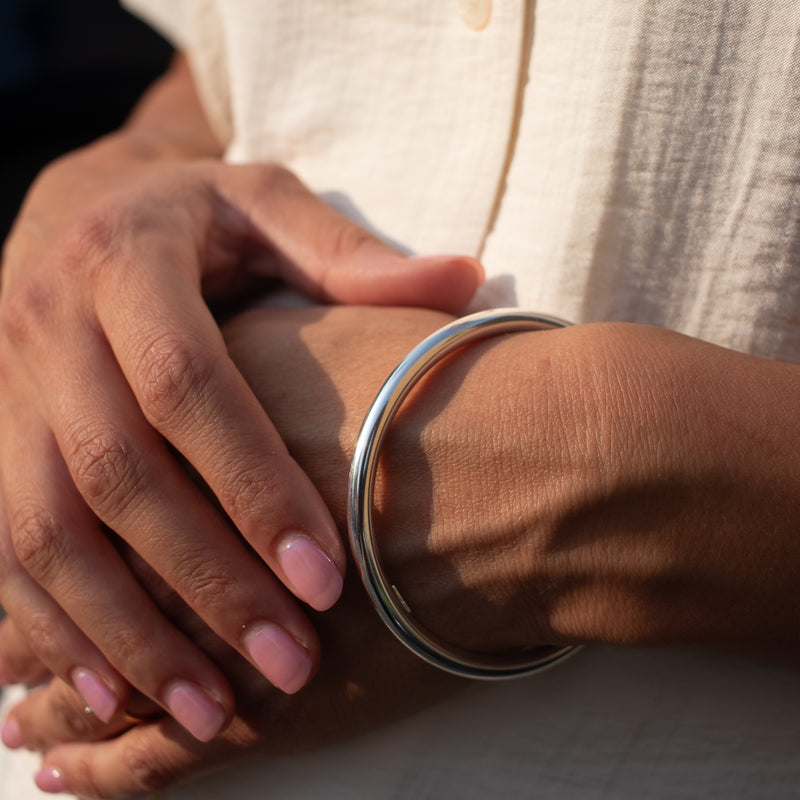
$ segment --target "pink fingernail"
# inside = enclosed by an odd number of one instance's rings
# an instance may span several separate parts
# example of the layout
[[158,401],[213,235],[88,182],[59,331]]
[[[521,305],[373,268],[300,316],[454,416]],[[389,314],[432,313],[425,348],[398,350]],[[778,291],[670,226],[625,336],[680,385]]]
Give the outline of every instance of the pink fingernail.
[[342,593],[343,579],[333,561],[307,535],[295,534],[286,539],[279,549],[278,554],[279,563],[290,583],[295,594],[318,611],[324,611],[331,607]]
[[175,681],[166,693],[166,705],[173,717],[197,739],[202,742],[207,742],[214,738],[221,730],[226,718],[225,710],[204,691],[197,686],[185,681]]
[[255,626],[245,635],[244,644],[254,662],[271,683],[286,693],[291,694],[299,690],[307,681],[312,668],[312,660],[310,654],[284,630],[278,626],[270,623],[263,623]]
[[34,780],[38,788],[43,791],[49,793],[65,793],[67,790],[61,771],[55,768],[44,768],[35,776]]
[[73,670],[70,676],[74,686],[93,713],[103,722],[109,722],[117,710],[117,698],[101,679],[92,671],[86,668],[78,667]]
[[23,747],[24,740],[18,724],[13,718],[8,718],[4,723],[0,732],[0,738],[5,746],[10,749],[17,749]]

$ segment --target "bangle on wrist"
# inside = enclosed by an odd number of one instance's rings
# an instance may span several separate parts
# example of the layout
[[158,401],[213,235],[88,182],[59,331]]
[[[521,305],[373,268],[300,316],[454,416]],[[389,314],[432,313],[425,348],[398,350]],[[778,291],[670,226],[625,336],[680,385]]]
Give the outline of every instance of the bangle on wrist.
[[549,326],[564,327],[570,324],[558,318],[516,309],[497,309],[471,315],[454,321],[435,332],[414,348],[393,371],[379,392],[364,419],[352,457],[349,480],[348,523],[352,549],[365,587],[375,608],[385,624],[399,640],[420,657],[436,667],[461,676],[484,679],[500,679],[524,676],[551,666],[576,651],[574,646],[543,646],[507,654],[471,652],[445,642],[419,625],[410,609],[386,574],[381,564],[373,531],[372,507],[375,482],[380,451],[388,429],[403,401],[424,374],[447,355],[467,343],[499,334],[541,329]]

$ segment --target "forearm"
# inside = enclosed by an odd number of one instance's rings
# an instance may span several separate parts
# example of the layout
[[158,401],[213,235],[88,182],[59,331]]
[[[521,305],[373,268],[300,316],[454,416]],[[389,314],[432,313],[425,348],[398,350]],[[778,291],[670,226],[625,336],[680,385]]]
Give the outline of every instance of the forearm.
[[[439,521],[430,541],[475,599],[486,598],[496,609],[482,634],[526,641],[607,641],[626,644],[719,643],[796,645],[799,631],[788,598],[794,597],[800,557],[797,499],[800,494],[800,428],[793,410],[800,383],[797,367],[747,356],[651,327],[598,325],[506,338],[463,353],[442,370],[407,413],[408,430],[424,430],[416,454],[425,456],[433,491],[415,493],[433,504],[427,518]],[[478,644],[479,602],[471,614],[447,601],[425,618]],[[407,471],[412,442],[401,440],[389,465]],[[517,632],[502,626],[507,619],[517,620]],[[474,537],[478,547],[466,547],[464,537]],[[414,520],[420,509],[401,518]],[[502,396],[489,387],[503,385]]]
[[174,158],[219,158],[224,148],[210,125],[200,102],[188,60],[183,54],[177,54],[167,72],[147,90],[117,135],[135,147],[142,156]]
[[[793,410],[798,378],[796,368],[739,355],[665,331],[635,326],[599,325],[502,337],[465,348],[438,366],[405,402],[385,444],[375,500],[377,533],[384,566],[419,620],[449,641],[482,650],[576,641],[658,645],[679,642],[797,644],[796,620],[798,435]],[[213,650],[214,659],[234,681],[240,714],[215,745],[202,751],[161,722],[143,722],[122,735],[95,719],[77,738],[115,737],[108,743],[64,751],[52,745],[76,738],[70,722],[87,716],[59,681],[11,713],[27,746],[50,750],[44,765],[57,770],[71,790],[109,785],[119,790],[141,788],[141,771],[105,770],[106,763],[124,764],[126,748],[145,749],[163,782],[171,782],[193,770],[202,756],[204,768],[249,750],[260,754],[302,750],[363,731],[435,699],[459,684],[405,651],[380,623],[351,568],[341,602],[320,620],[325,656],[313,684],[279,705],[259,675],[246,674],[227,648]],[[342,307],[258,310],[236,317],[224,329],[230,354],[343,528],[347,494],[347,467],[360,422],[386,375],[414,345],[450,318],[423,309]],[[170,613],[193,633],[198,621]]]
[[[792,609],[800,554],[797,542],[800,434],[793,408],[800,381],[797,367],[747,356],[653,327],[603,324],[497,338],[463,349],[431,372],[402,407],[384,447],[376,499],[381,552],[391,578],[422,623],[464,646],[492,650],[527,644],[598,641],[631,644],[796,642],[798,632]],[[233,353],[293,451],[320,488],[339,521],[343,519],[347,463],[361,418],[383,379],[406,352],[444,320],[407,310],[334,309],[300,314],[301,344],[291,323],[256,314],[234,327]]]

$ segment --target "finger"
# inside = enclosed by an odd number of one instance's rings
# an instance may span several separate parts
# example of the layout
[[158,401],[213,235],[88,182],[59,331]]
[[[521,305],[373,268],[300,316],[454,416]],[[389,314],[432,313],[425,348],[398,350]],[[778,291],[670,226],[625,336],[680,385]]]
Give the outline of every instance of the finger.
[[4,686],[19,683],[31,686],[42,682],[50,676],[51,672],[47,667],[34,653],[29,646],[26,639],[12,620],[6,616],[0,623],[0,686]]
[[[221,763],[230,762],[242,754],[242,744],[226,736],[202,745],[184,734],[171,719],[165,718],[157,721],[140,723],[115,738],[103,742],[61,744],[48,752],[34,781],[41,790],[51,793],[67,792],[85,799],[138,796],[165,789],[189,778],[197,778]],[[248,738],[244,730],[241,738]]]
[[[9,615],[0,626],[0,663],[5,673],[5,682],[18,682],[33,686],[53,673],[67,675],[83,689],[86,702],[92,704],[101,716],[111,716],[128,695],[129,687],[98,649],[85,636],[45,590],[41,588],[22,567],[13,548],[3,493],[0,494],[0,599]],[[67,653],[72,657],[71,666],[64,661]],[[18,466],[24,470],[24,463],[18,461]]]
[[[316,633],[305,615],[258,558],[189,479],[151,427],[144,421],[110,354],[88,343],[77,349],[78,371],[95,389],[91,398],[83,390],[74,393],[66,375],[60,376],[65,389],[53,414],[73,481],[102,520],[133,547],[220,637],[255,665],[272,682],[287,693],[297,691],[312,675],[320,658]],[[175,631],[141,615],[140,609],[152,607],[132,597],[141,588],[136,581],[125,599],[120,591],[131,575],[121,566],[112,585],[95,579],[91,591],[107,592],[101,620],[92,606],[82,601],[93,555],[109,545],[91,536],[91,525],[73,526],[73,535],[55,540],[68,554],[59,553],[55,572],[35,554],[29,567],[121,672],[142,692],[164,703],[164,687],[179,682],[199,683],[214,698],[224,698],[228,689],[195,647],[196,668],[190,671],[184,638],[178,639]],[[133,637],[138,651],[122,660],[117,654],[120,637]],[[273,525],[283,523],[272,502],[265,515]],[[47,501],[52,508],[68,491],[64,487]],[[327,559],[327,570],[342,584],[338,569]],[[271,561],[285,563],[288,556],[271,552]],[[55,475],[39,481],[43,487],[56,485]],[[308,480],[286,453],[285,457],[310,487]],[[28,475],[41,468],[39,462],[28,465]],[[225,458],[223,442],[214,460]],[[295,540],[283,545],[285,551],[296,548]],[[308,510],[302,507],[295,516],[308,516]],[[62,408],[70,408],[70,419],[64,418]],[[341,549],[336,532],[330,536]],[[213,428],[213,417],[206,421]]]
[[4,554],[3,603],[20,628],[25,631],[36,655],[55,673],[74,685],[101,719],[111,719],[128,697],[128,680],[175,715],[197,738],[206,739],[216,735],[233,713],[233,700],[228,682],[208,658],[166,619],[131,573],[74,488],[53,444],[31,440],[32,426],[25,426],[28,452],[20,450],[11,433],[8,452],[13,453],[19,469],[4,481],[16,551]]
[[132,726],[136,721],[122,713],[116,714],[113,718],[104,721],[97,716],[74,690],[57,677],[29,692],[27,696],[10,710],[2,725],[2,742],[11,749],[25,748],[42,752],[60,743],[76,741],[89,742],[109,738]]
[[457,313],[466,306],[483,279],[483,269],[475,258],[454,255],[408,258],[322,200],[305,186],[292,172],[275,165],[247,165],[218,172],[217,186],[233,207],[242,210],[253,226],[254,234],[263,238],[265,246],[281,255],[283,268],[281,276],[286,282],[320,300],[338,303],[427,307]]
[[[54,310],[56,329],[73,332],[67,352],[53,353],[38,327],[27,332],[27,357],[62,391],[56,396],[41,386],[59,444],[78,488],[96,514],[141,552],[219,634],[247,657],[274,683],[286,691],[295,691],[314,673],[319,648],[311,625],[277,588],[260,563],[177,468],[174,459],[141,416],[102,334],[89,319],[75,320],[57,303]],[[206,347],[201,336],[217,337],[217,350],[226,359],[220,335],[196,291],[197,275],[187,273],[187,249],[195,254],[199,244],[190,236],[174,236],[175,230],[196,212],[203,230],[203,202],[198,212],[189,201],[168,207],[161,218],[137,218],[112,241],[84,225],[83,236],[91,244],[77,268],[88,272],[101,299],[105,287],[105,311],[114,319],[120,295],[131,299],[131,328],[144,338],[154,335],[147,312],[150,299],[173,298],[159,323],[169,332],[171,303],[182,313],[184,293],[200,312],[201,362],[207,351],[214,364],[215,346]],[[330,605],[340,590],[345,553],[330,517],[312,485],[287,454],[273,431],[271,440],[258,443],[259,455],[251,469],[240,469],[234,452],[230,471],[211,453],[210,458],[231,486],[228,494],[235,498],[257,489],[253,474],[271,489],[285,481],[289,492],[305,496],[290,498],[298,510],[280,530],[281,518],[268,503],[273,534],[260,551],[275,543],[274,531],[282,535],[279,552],[272,552],[272,563],[283,562],[282,577],[293,571],[295,588],[318,608]],[[81,582],[93,577],[96,592],[110,574],[100,569],[90,576],[89,569],[103,563],[97,529],[86,522],[71,526],[76,538],[83,536],[83,547],[70,546],[70,536],[55,537],[44,531],[47,541],[66,548],[72,559],[69,569],[63,559],[47,559],[48,550],[28,547],[25,567],[50,590],[115,665],[141,690],[165,703],[163,687],[155,692],[177,655],[162,625],[160,643],[167,656],[151,670],[141,656],[120,662],[118,642],[129,630],[134,644],[142,642],[143,620],[136,615],[142,601],[121,604],[118,588],[106,592],[117,614],[80,602]],[[250,415],[271,432],[267,419],[236,371]],[[333,559],[305,533],[318,524],[302,522],[315,516],[334,554]],[[62,485],[55,496],[33,509],[46,515],[67,489]],[[235,382],[221,409],[237,410]],[[193,431],[183,431],[191,461]],[[27,478],[22,477],[20,507],[24,509]],[[219,423],[213,414],[203,419],[208,428]],[[246,429],[248,421],[237,418],[232,423]],[[24,532],[17,538],[23,548],[29,538]],[[147,391],[151,374],[142,376]],[[46,476],[41,485],[50,487],[52,479]],[[158,395],[163,381],[152,390]]]
[[[269,567],[296,595],[317,610],[327,610],[340,595],[347,557],[336,526],[313,484],[289,454],[280,437],[230,357],[217,324],[190,283],[175,277],[175,270],[163,270],[154,285],[129,288],[126,292],[130,317],[112,313],[111,287],[98,286],[98,315],[116,357],[148,421],[189,461],[202,477],[236,527]],[[151,248],[161,259],[180,258],[166,241]],[[137,489],[138,500],[148,486],[146,480]],[[120,406],[120,400],[109,400],[109,408]],[[92,364],[86,363],[80,368],[91,373]],[[118,529],[118,523],[103,517],[108,524]],[[167,503],[180,510],[175,497]],[[162,516],[162,529],[171,530]],[[97,501],[88,500],[97,511]],[[163,464],[155,474],[163,475]]]

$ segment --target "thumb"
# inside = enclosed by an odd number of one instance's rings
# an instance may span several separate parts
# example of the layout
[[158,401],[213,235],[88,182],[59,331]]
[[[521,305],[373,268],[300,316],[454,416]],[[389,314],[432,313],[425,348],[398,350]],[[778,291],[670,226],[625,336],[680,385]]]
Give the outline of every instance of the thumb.
[[279,277],[287,284],[321,301],[335,303],[427,307],[457,313],[463,309],[483,280],[483,269],[475,258],[459,255],[407,257],[326,203],[311,191],[290,171],[275,165],[244,165],[227,168],[220,173],[218,189],[231,205],[246,215],[253,235],[278,259],[269,259],[269,277]]

